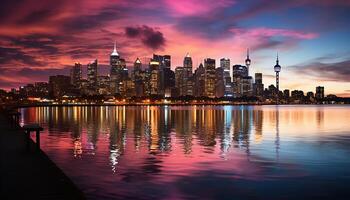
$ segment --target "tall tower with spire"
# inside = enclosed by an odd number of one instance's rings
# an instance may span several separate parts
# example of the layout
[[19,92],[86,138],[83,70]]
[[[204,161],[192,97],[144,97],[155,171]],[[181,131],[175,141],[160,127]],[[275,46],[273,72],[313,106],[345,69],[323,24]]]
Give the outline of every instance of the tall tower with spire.
[[251,64],[251,61],[249,57],[249,47],[247,50],[247,57],[245,61],[245,62],[247,68],[248,74],[249,77],[249,68]]
[[116,49],[116,41],[114,44],[114,48],[111,54],[110,55],[110,67],[111,65],[110,72],[110,76],[112,84],[111,85],[111,92],[112,94],[119,93],[119,86],[120,82],[122,79],[123,60],[124,59],[121,59],[119,54]]
[[120,58],[119,54],[116,49],[116,42],[114,43],[114,47],[113,51],[110,56],[110,64],[112,68],[117,66]]
[[193,66],[192,59],[189,53],[188,52],[184,58],[183,65],[183,66],[186,72],[186,74],[187,72],[189,77],[192,73],[192,68]]
[[276,74],[276,82],[277,94],[276,93],[277,100],[277,104],[279,100],[279,73],[281,70],[281,66],[279,64],[279,57],[277,52],[276,66],[275,64],[274,69],[274,70]]

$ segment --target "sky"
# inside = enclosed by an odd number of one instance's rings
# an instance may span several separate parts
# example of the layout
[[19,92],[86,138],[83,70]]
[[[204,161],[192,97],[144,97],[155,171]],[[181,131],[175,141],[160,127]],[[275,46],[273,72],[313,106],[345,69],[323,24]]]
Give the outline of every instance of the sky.
[[54,1],[32,0],[2,0],[0,11],[0,89],[8,89],[39,81],[48,81],[48,76],[59,74],[67,75],[75,62],[81,62],[85,69],[87,63],[97,58],[99,63],[99,74],[107,74],[109,70],[109,56],[116,41],[118,51],[121,57],[126,59],[130,68],[137,57],[145,60],[154,54],[170,54],[172,58],[172,69],[182,65],[183,59],[187,52],[191,55],[195,69],[206,57],[215,58],[218,67],[220,58],[226,57],[231,59],[231,65],[244,63],[247,48],[250,48],[250,57],[252,61],[250,73],[262,72],[265,87],[275,83],[273,69],[278,51],[281,68],[280,77],[280,89],[315,91],[316,86],[323,85],[326,93],[350,98],[350,0],[292,0],[288,1],[272,0],[151,0],[58,0]]

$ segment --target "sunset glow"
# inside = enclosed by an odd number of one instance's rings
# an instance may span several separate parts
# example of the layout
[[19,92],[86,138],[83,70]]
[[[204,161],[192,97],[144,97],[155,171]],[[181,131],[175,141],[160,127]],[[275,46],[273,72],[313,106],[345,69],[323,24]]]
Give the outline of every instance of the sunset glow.
[[232,0],[148,0],[144,1],[102,0],[78,0],[74,1],[60,0],[55,2],[30,0],[16,1],[4,0],[0,9],[0,68],[0,88],[7,90],[38,81],[48,81],[48,75],[67,74],[76,61],[83,63],[83,69],[86,70],[86,63],[98,58],[99,65],[98,74],[109,74],[109,56],[113,49],[114,41],[117,41],[117,51],[127,62],[127,67],[131,68],[136,58],[149,58],[154,53],[172,55],[171,69],[182,65],[183,59],[188,51],[192,56],[194,69],[208,57],[218,59],[226,57],[231,59],[231,64],[244,64],[247,47],[251,50],[252,73],[260,72],[264,73],[264,83],[266,87],[274,82],[274,67],[277,52],[279,52],[282,69],[280,76],[280,89],[314,91],[316,86],[321,85],[325,87],[325,93],[346,97],[350,97],[350,59],[349,34],[350,2],[342,0],[329,0],[313,1],[293,0],[288,2],[273,0],[240,1]]

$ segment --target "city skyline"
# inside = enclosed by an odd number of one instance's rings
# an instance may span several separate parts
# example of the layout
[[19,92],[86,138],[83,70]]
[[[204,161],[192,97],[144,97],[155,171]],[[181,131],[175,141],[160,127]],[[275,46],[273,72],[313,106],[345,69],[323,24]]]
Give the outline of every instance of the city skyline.
[[[23,103],[34,102],[45,103],[98,104],[117,104],[121,102],[125,104],[146,103],[158,104],[179,103],[205,103],[224,104],[228,103],[279,104],[303,104],[344,103],[346,100],[325,92],[324,86],[317,86],[315,90],[305,92],[299,89],[290,90],[290,88],[280,89],[279,73],[284,69],[280,64],[279,54],[277,53],[274,68],[276,84],[264,85],[263,73],[250,73],[251,62],[250,49],[246,51],[245,65],[231,63],[230,58],[221,58],[219,62],[209,57],[204,59],[196,69],[193,65],[193,60],[188,52],[183,59],[183,65],[171,70],[171,55],[154,55],[143,63],[137,56],[132,67],[127,67],[128,62],[117,52],[116,41],[109,57],[110,59],[109,73],[99,73],[99,61],[95,59],[84,65],[77,61],[71,66],[69,74],[57,74],[49,76],[47,82],[39,82],[31,83],[21,86],[17,89],[13,87],[9,93],[2,91],[2,102]],[[86,71],[82,72],[85,67]]]
[[[137,1],[87,1],[75,4],[68,1],[61,1],[53,6],[49,3],[42,2],[33,4],[30,0],[17,3],[5,2],[2,11],[4,18],[0,30],[1,65],[0,88],[8,89],[39,81],[47,81],[50,75],[67,74],[76,60],[82,63],[84,69],[91,60],[98,60],[99,69],[103,75],[109,72],[109,55],[113,46],[113,41],[117,40],[118,53],[126,60],[127,67],[131,67],[137,58],[149,57],[153,54],[163,55],[170,54],[172,58],[171,69],[181,66],[186,53],[190,53],[193,63],[193,71],[207,57],[215,59],[218,67],[220,58],[230,58],[231,64],[245,64],[246,48],[250,48],[250,75],[262,72],[265,86],[275,84],[275,74],[273,70],[275,63],[275,55],[278,51],[282,67],[280,78],[280,89],[312,91],[319,85],[325,86],[327,93],[345,97],[350,96],[349,63],[349,49],[347,45],[349,30],[346,19],[350,15],[346,12],[350,5],[348,1],[289,1],[285,3],[276,1],[254,1],[246,3],[226,0],[214,1],[208,0],[199,2],[195,0],[189,1],[147,1],[142,4]],[[17,9],[16,15],[10,13],[11,9]]]

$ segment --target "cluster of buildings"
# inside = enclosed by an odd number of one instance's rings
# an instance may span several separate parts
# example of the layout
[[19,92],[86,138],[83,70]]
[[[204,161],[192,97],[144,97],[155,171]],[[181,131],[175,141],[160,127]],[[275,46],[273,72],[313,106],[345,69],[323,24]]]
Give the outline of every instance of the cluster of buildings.
[[70,76],[57,75],[49,77],[50,96],[55,97],[59,97],[65,94],[74,93],[73,89],[78,89],[81,95],[118,95],[122,97],[182,97],[186,96],[215,98],[226,97],[240,97],[263,96],[264,88],[261,73],[256,73],[254,78],[249,75],[249,68],[251,63],[248,50],[245,65],[232,65],[232,77],[230,71],[231,66],[230,59],[226,58],[220,59],[220,63],[216,63],[216,59],[206,58],[194,71],[193,61],[188,52],[184,58],[183,65],[176,67],[174,71],[171,68],[171,55],[154,55],[146,65],[137,58],[133,64],[132,71],[127,68],[125,59],[121,58],[115,47],[110,56],[110,71],[109,75],[98,75],[98,62],[96,59],[87,65],[87,79],[82,79],[82,63],[77,63],[72,67]]
[[220,59],[220,63],[216,63],[216,59],[207,58],[194,70],[193,62],[189,53],[184,57],[182,66],[176,67],[174,71],[171,68],[171,55],[155,55],[146,63],[142,63],[138,57],[131,68],[127,68],[126,60],[120,56],[114,44],[114,49],[110,56],[110,74],[101,76],[98,72],[98,61],[97,59],[87,64],[87,76],[84,80],[82,70],[83,66],[80,62],[75,63],[70,72],[70,76],[62,75],[49,76],[49,83],[43,82],[39,82],[21,87],[19,91],[13,90],[13,91],[28,97],[47,97],[53,99],[58,99],[68,95],[69,97],[96,96],[100,95],[127,98],[137,97],[156,98],[180,98],[184,97],[199,98],[255,98],[260,101],[271,101],[285,103],[292,101],[304,101],[306,97],[310,100],[324,98],[324,88],[320,86],[316,88],[316,93],[310,92],[305,96],[303,92],[298,90],[291,91],[291,95],[289,90],[280,91],[279,86],[279,74],[281,70],[279,63],[278,54],[274,68],[276,75],[276,85],[271,85],[267,88],[264,88],[262,73],[255,73],[254,77],[249,74],[251,62],[248,49],[244,65],[231,65],[230,59],[226,58]]

